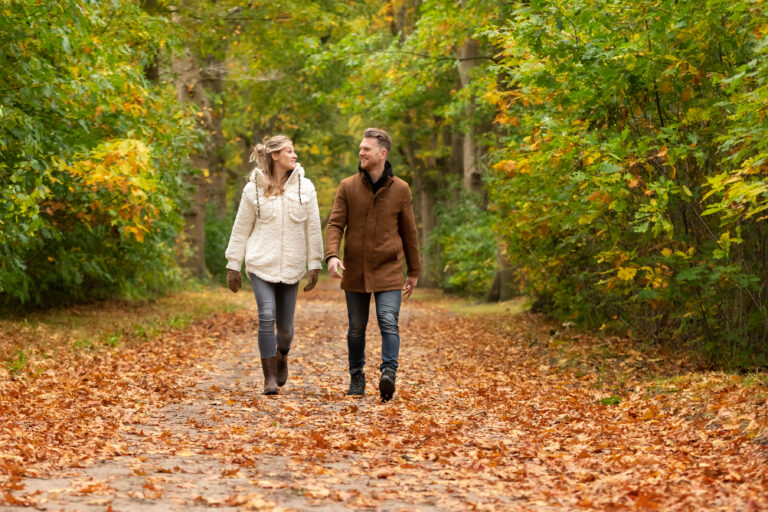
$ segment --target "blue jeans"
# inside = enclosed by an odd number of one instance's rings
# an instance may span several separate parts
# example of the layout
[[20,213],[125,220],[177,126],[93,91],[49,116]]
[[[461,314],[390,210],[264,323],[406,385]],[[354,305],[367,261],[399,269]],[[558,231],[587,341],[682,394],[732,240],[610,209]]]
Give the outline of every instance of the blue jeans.
[[[265,281],[253,274],[249,274],[258,308],[258,345],[261,358],[268,358],[276,356],[278,348],[282,354],[288,354],[294,334],[294,328],[293,324],[298,290],[298,283],[293,284],[273,283]],[[277,335],[274,333],[277,326]]]
[[[375,301],[377,318],[382,340],[382,362],[379,369],[389,368],[396,371],[398,367],[398,358],[400,341],[398,323],[399,311],[401,303],[401,290],[392,290],[373,293]],[[369,315],[370,299],[371,293],[347,292],[346,297],[349,325],[347,340],[348,344],[348,357],[350,374],[363,369],[365,362],[365,333]]]

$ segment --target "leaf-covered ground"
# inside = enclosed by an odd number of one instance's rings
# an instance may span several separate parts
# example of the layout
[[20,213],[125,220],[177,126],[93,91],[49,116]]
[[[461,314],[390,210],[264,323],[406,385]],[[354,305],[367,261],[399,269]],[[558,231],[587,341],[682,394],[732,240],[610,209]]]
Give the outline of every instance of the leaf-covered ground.
[[299,297],[289,382],[278,397],[261,396],[262,380],[255,343],[256,307],[243,292],[237,298],[247,309],[208,316],[177,328],[161,329],[152,337],[125,334],[116,348],[50,352],[43,372],[32,370],[0,377],[0,496],[9,511],[33,507],[43,510],[337,510],[341,508],[379,510],[768,510],[768,409],[765,379],[696,372],[688,365],[652,349],[552,326],[529,314],[462,315],[451,312],[428,297],[404,303],[401,315],[402,349],[397,393],[391,403],[381,404],[376,388],[380,338],[373,317],[369,325],[368,386],[364,399],[347,397],[344,296],[328,281],[317,290]]

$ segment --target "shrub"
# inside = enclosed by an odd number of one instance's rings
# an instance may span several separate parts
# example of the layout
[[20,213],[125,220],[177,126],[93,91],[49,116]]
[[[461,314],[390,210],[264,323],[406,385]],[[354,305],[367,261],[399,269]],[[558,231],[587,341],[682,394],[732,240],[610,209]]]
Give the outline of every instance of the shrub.
[[493,231],[493,226],[496,221],[495,216],[486,210],[481,203],[481,197],[461,192],[457,200],[445,199],[436,206],[436,216],[441,220],[431,233],[429,243],[431,249],[438,248],[443,277],[441,286],[450,291],[456,293],[479,295],[487,292],[493,280],[496,264],[496,238]]
[[54,0],[41,0],[34,9],[45,16],[31,15],[25,2],[10,2],[0,18],[0,82],[5,83],[0,92],[0,307],[27,307],[98,299],[117,294],[127,297],[140,297],[164,290],[180,278],[172,251],[187,196],[182,180],[189,171],[188,154],[199,146],[200,134],[193,117],[176,102],[174,89],[167,84],[148,82],[143,71],[172,39],[169,23],[142,10],[139,4],[92,2],[64,9]]
[[205,235],[205,259],[206,267],[214,283],[225,285],[227,271],[225,254],[235,217],[234,212],[220,219],[216,214],[216,206],[212,203],[208,203],[206,210]]
[[488,93],[498,104],[497,126],[506,133],[505,144],[496,155],[489,195],[502,214],[499,229],[530,292],[555,315],[595,327],[610,328],[650,338],[683,342],[736,366],[768,364],[768,226],[768,158],[764,109],[768,87],[768,47],[765,36],[765,8],[743,1],[707,0],[704,6],[674,2],[577,1],[564,3],[539,0],[521,5],[506,27],[486,32],[501,48],[500,68],[509,76],[497,90]]

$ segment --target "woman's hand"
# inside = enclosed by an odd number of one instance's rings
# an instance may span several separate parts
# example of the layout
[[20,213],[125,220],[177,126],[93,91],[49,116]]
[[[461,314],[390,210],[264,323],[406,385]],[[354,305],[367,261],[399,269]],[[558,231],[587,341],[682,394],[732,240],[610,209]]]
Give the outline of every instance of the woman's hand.
[[227,286],[232,292],[237,293],[241,286],[242,282],[241,281],[241,272],[230,269],[227,269]]
[[311,291],[316,285],[318,280],[320,269],[315,269],[313,270],[309,270],[307,277],[308,282],[307,283],[303,290],[307,292]]

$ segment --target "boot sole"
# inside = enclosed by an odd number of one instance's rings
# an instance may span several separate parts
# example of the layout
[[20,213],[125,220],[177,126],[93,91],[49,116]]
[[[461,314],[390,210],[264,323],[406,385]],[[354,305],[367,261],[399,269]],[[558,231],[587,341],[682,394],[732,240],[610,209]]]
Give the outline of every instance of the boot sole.
[[277,395],[278,393],[278,389],[276,388],[274,389],[265,389],[263,394],[266,395]]
[[395,382],[387,376],[383,376],[380,380],[379,387],[380,394],[382,401],[386,402],[392,399],[395,391]]

